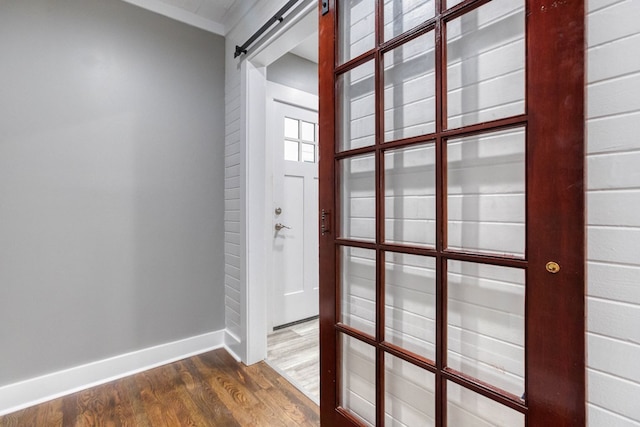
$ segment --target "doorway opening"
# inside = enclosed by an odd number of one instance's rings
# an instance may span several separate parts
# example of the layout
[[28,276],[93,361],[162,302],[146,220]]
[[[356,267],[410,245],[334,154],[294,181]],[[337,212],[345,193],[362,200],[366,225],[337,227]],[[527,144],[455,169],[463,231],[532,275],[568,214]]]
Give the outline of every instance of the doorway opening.
[[[272,229],[271,266],[268,315],[267,362],[313,400],[319,403],[319,328],[318,231],[318,102],[317,95],[275,82],[276,76],[270,76],[272,67],[267,67],[267,138],[270,142],[270,155],[272,162],[271,187],[272,191],[271,224]],[[315,62],[308,76],[316,87],[317,78]],[[292,71],[300,78],[298,71],[291,64],[286,69]],[[283,59],[293,62],[288,53]]]
[[[247,229],[245,238],[247,250],[246,363],[250,364],[266,359],[269,364],[315,401],[319,402],[317,391],[294,377],[301,372],[300,365],[314,360],[306,371],[312,372],[311,382],[319,384],[319,353],[317,319],[314,332],[313,320],[318,314],[318,285],[317,186],[318,139],[317,54],[318,50],[317,5],[310,1],[301,1],[278,30],[271,33],[241,63],[246,132],[246,150],[243,154],[247,160],[245,174],[247,193]],[[304,336],[311,349],[305,353],[289,348],[284,350],[288,357],[285,364],[267,348],[276,344],[266,337],[274,332],[280,335],[286,334],[285,345],[293,344],[292,335]],[[282,328],[277,327],[309,319],[313,322]]]

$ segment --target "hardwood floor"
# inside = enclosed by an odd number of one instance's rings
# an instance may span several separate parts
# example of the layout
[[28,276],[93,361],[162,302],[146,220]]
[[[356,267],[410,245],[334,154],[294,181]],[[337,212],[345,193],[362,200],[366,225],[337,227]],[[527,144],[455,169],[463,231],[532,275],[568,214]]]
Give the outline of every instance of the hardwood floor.
[[300,388],[316,402],[319,402],[319,320],[315,319],[275,331],[268,336],[268,352],[267,359],[269,363],[291,380],[293,384]]
[[152,427],[169,426],[319,426],[319,410],[317,405],[293,386],[264,362],[249,367],[236,362],[223,348],[134,375],[0,417],[0,426],[40,427],[45,426],[147,426]]

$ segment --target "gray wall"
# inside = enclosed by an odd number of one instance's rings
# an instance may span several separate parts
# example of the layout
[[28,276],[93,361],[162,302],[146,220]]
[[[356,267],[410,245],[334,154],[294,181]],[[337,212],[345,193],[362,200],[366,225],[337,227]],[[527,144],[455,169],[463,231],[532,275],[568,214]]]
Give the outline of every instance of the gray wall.
[[117,0],[2,0],[0,8],[0,386],[88,362],[224,328],[223,213],[224,149],[224,39],[170,20]]
[[267,67],[267,80],[317,95],[318,93],[318,69],[317,64],[313,62],[293,54],[286,54]]

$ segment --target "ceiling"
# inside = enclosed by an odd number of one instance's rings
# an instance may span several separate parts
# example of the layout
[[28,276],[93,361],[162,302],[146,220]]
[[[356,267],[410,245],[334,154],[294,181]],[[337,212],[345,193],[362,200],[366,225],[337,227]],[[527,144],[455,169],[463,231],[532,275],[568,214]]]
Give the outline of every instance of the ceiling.
[[304,40],[290,51],[292,53],[308,60],[312,62],[318,63],[318,34],[317,29],[314,34]]
[[228,30],[225,18],[230,14],[232,6],[236,3],[252,3],[256,0],[124,0],[124,1],[196,27],[221,35],[225,35]]
[[[122,0],[179,21],[223,36],[227,34],[242,17],[258,0]],[[314,62],[318,62],[317,32],[303,41],[290,52]]]

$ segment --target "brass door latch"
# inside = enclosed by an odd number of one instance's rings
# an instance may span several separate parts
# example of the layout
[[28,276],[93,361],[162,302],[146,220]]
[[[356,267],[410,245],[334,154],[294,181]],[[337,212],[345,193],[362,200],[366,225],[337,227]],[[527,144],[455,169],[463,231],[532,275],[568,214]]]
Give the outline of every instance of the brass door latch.
[[558,263],[551,261],[546,264],[546,270],[550,273],[555,274],[559,272],[560,270],[560,266]]

